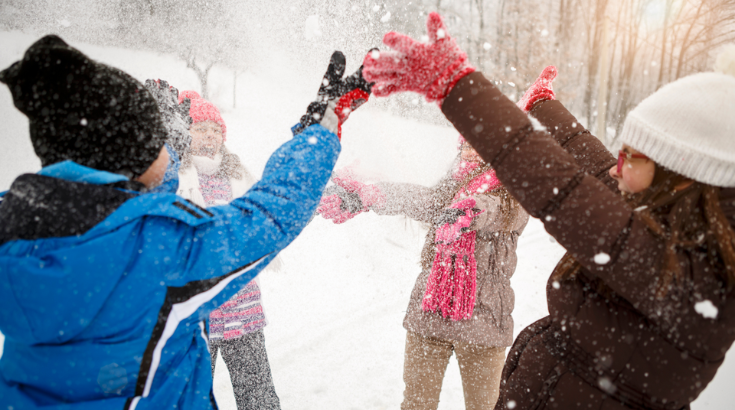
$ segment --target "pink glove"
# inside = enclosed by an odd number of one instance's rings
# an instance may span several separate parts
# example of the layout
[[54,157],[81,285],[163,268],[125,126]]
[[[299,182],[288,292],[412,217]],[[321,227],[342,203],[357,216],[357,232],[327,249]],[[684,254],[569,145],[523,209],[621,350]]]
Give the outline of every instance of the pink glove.
[[442,101],[461,78],[476,70],[469,64],[467,56],[459,47],[453,38],[449,37],[447,30],[440,15],[434,12],[428,15],[427,24],[428,43],[422,43],[400,33],[388,32],[382,41],[393,50],[368,53],[364,60],[363,76],[369,82],[375,82],[372,93],[381,97],[404,91],[411,91],[423,94],[428,102]]
[[351,178],[347,172],[333,176],[332,181],[346,190],[346,191],[358,194],[363,206],[362,212],[367,212],[371,206],[383,207],[385,204],[385,197],[378,187],[374,185],[365,184]]
[[470,197],[453,204],[450,208],[465,211],[452,223],[447,223],[440,226],[436,231],[436,237],[435,241],[440,244],[449,244],[457,240],[462,234],[468,230],[474,218],[484,213],[484,210],[479,210],[475,209],[476,203],[475,199]]
[[555,100],[555,95],[552,86],[552,82],[557,75],[557,70],[555,66],[547,66],[542,72],[534,84],[531,85],[517,104],[517,106],[525,112],[529,112],[538,101]]
[[321,198],[320,204],[317,208],[317,212],[326,219],[331,219],[336,224],[341,224],[353,218],[360,213],[365,212],[365,210],[361,210],[356,212],[351,212],[343,206],[341,199],[337,194]]

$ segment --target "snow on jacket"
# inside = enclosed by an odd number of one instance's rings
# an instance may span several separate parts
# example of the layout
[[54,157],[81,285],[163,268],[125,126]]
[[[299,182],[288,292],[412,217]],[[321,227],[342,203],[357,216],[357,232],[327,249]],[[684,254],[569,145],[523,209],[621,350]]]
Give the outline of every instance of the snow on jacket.
[[[641,218],[622,198],[608,172],[616,160],[599,140],[593,136],[557,101],[542,102],[530,112],[549,132],[534,127],[529,119],[490,82],[479,73],[473,73],[460,80],[442,104],[443,112],[483,158],[490,161],[502,182],[532,216],[541,219],[546,229],[583,267],[575,278],[547,284],[547,297],[550,315],[522,331],[510,351],[504,370],[500,398],[495,409],[506,409],[513,400],[515,410],[544,408],[647,409],[687,409],[713,378],[735,338],[735,297],[712,272],[716,269],[706,256],[677,248],[677,257],[686,270],[686,279],[663,296],[657,294],[659,263],[665,250],[664,241],[650,232]],[[735,189],[721,188],[719,204],[732,225],[735,220]],[[708,301],[718,310],[715,318],[702,316],[697,306]],[[611,258],[606,263],[597,263],[595,257],[604,254]]]
[[528,222],[528,215],[519,207],[512,218],[508,218],[503,198],[496,191],[472,195],[476,202],[476,208],[486,211],[474,220],[470,228],[477,232],[475,251],[477,270],[475,306],[471,318],[467,320],[454,321],[436,312],[426,312],[422,310],[422,303],[431,271],[435,241],[436,217],[452,203],[446,203],[463,187],[463,183],[448,175],[432,188],[411,184],[381,183],[377,184],[386,199],[384,207],[371,207],[376,213],[384,215],[404,215],[432,226],[426,237],[422,259],[430,258],[429,264],[423,262],[423,268],[412,291],[404,323],[406,329],[424,336],[489,346],[511,346],[513,338],[513,320],[511,316],[514,305],[514,294],[509,283],[517,263],[516,249],[519,237]]
[[171,193],[147,194],[130,189],[136,186],[119,175],[89,169],[67,161],[43,169],[40,173],[18,176],[0,205],[0,330],[5,336],[4,354],[0,360],[0,407],[20,409],[213,409],[211,365],[203,325],[210,312],[230,298],[298,235],[314,212],[341,148],[337,136],[315,124],[279,148],[269,159],[261,180],[245,194],[228,205],[202,209]]
[[[210,340],[233,339],[264,328],[267,324],[267,319],[262,305],[261,294],[258,276],[238,292],[224,304],[210,314],[208,334]],[[223,153],[218,153],[214,159],[199,157],[194,157],[189,166],[180,168],[179,173],[179,187],[177,194],[184,198],[189,200],[202,207],[208,207],[200,187],[202,182],[200,173],[213,175],[224,180],[229,187],[232,197],[227,199],[227,202],[244,194],[256,181],[250,172],[242,165],[240,177],[218,175],[222,161]],[[277,257],[268,266],[271,270],[275,266],[280,266],[280,261]],[[223,146],[225,155],[232,155]]]

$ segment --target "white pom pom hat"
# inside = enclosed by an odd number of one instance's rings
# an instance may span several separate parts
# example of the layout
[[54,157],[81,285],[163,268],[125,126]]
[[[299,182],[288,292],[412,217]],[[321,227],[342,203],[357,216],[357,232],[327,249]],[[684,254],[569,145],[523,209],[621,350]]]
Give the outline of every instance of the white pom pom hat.
[[680,79],[663,87],[643,101],[627,115],[621,136],[621,141],[644,154],[660,165],[699,182],[722,187],[735,187],[735,45],[718,57],[716,68],[726,73],[700,73]]

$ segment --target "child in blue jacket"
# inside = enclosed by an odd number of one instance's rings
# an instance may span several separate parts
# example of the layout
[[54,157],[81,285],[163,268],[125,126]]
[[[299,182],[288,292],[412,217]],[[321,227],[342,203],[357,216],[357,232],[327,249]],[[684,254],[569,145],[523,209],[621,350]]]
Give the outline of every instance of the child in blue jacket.
[[[0,330],[5,336],[4,354],[0,360],[0,408],[29,409],[215,409],[204,319],[248,282],[299,234],[313,213],[338,156],[340,144],[336,134],[347,115],[333,112],[337,106],[353,109],[366,100],[370,90],[358,74],[343,80],[344,56],[335,52],[316,101],[312,103],[289,141],[272,154],[260,180],[246,194],[225,205],[203,209],[171,193],[154,191],[164,175],[175,175],[164,144],[168,136],[156,101],[143,85],[122,71],[93,61],[55,36],[46,36],[30,47],[21,60],[0,73],[0,81],[9,86],[16,107],[28,116],[33,146],[44,167],[39,173],[18,176],[0,204]],[[364,98],[353,98],[362,86]]]

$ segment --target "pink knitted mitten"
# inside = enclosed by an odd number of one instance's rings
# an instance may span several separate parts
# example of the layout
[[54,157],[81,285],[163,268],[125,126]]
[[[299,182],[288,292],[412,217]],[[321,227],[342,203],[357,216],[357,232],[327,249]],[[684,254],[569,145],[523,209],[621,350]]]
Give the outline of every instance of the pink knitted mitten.
[[366,211],[364,210],[359,210],[355,212],[351,212],[349,208],[344,206],[342,199],[337,195],[331,195],[322,198],[320,204],[317,208],[317,212],[326,219],[331,219],[336,224],[341,224],[353,218],[357,215]]
[[476,70],[469,64],[467,56],[459,47],[454,39],[450,37],[440,15],[433,12],[428,15],[427,24],[428,43],[419,42],[403,34],[390,32],[384,36],[383,42],[393,50],[368,53],[363,62],[364,67],[363,76],[368,82],[375,82],[372,91],[376,96],[387,96],[397,92],[412,91],[424,95],[428,102],[442,101],[461,78]]
[[348,192],[358,194],[363,207],[362,211],[368,211],[372,206],[381,207],[385,206],[385,197],[377,186],[360,182],[352,178],[347,173],[343,173],[333,177],[332,181],[343,188]]
[[537,102],[547,100],[555,100],[555,95],[552,86],[552,82],[557,75],[557,70],[555,66],[547,66],[542,72],[535,82],[535,83],[531,85],[517,104],[517,106],[525,112],[529,112]]

